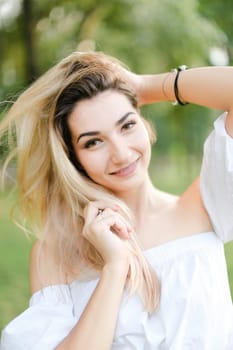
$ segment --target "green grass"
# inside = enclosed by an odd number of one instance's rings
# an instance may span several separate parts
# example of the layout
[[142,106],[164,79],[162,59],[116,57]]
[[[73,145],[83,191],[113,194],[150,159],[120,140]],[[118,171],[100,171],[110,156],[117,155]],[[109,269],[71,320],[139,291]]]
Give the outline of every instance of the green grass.
[[17,227],[10,221],[9,216],[10,198],[5,196],[1,195],[0,200],[0,330],[13,318],[27,307],[29,295],[29,284],[28,280],[29,270],[28,268],[29,264],[29,255],[31,243]]
[[225,251],[227,263],[228,273],[229,279],[231,291],[232,300],[233,298],[233,241],[231,242],[226,244],[225,247]]
[[[29,272],[28,268],[29,262],[29,255],[32,242],[27,239],[24,235],[9,219],[9,209],[11,201],[11,197],[1,194],[0,197],[0,330],[12,319],[24,310],[28,306],[29,292]],[[177,182],[176,189],[172,184],[172,180],[174,184],[174,174],[171,169],[166,173],[163,172],[163,177],[158,179],[164,189],[177,193],[182,191],[188,179],[182,177],[182,170],[180,174],[180,181]],[[228,269],[229,277],[232,295],[233,295],[233,242],[228,244],[225,247]]]

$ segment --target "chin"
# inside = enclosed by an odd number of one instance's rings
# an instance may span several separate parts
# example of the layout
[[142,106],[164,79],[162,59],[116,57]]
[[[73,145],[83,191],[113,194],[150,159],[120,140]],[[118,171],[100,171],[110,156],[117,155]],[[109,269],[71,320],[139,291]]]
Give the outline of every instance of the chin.
[[142,177],[144,178],[136,179],[135,179],[126,184],[121,184],[121,186],[113,186],[110,188],[109,188],[112,192],[116,194],[119,193],[133,192],[138,189],[144,185],[146,181],[146,177]]

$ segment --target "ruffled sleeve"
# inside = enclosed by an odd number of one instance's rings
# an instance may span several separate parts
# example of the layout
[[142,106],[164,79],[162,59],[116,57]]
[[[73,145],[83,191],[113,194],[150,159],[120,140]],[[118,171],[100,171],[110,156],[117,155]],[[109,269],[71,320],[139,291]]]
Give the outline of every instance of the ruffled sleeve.
[[73,304],[69,286],[67,285],[45,287],[44,289],[34,294],[31,298],[29,308],[7,325],[2,333],[0,350],[52,350],[65,338],[77,322],[77,318],[73,315]]
[[225,113],[214,122],[214,129],[207,139],[204,146],[204,155],[201,172],[200,181],[200,189],[204,204],[209,215],[216,233],[221,239],[225,243],[233,239],[233,139],[226,133],[225,124],[227,114]]

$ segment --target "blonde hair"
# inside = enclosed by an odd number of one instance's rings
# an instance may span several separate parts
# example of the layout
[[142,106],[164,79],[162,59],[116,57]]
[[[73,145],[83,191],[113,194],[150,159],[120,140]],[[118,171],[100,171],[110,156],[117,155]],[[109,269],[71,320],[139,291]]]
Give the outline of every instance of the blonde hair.
[[[67,125],[67,119],[75,104],[82,99],[94,96],[100,92],[109,89],[114,89],[120,91],[128,97],[134,107],[137,108],[137,100],[135,94],[120,77],[118,73],[121,64],[111,57],[100,53],[84,53],[74,52],[51,69],[40,78],[18,98],[0,125],[1,135],[8,128],[16,132],[16,145],[12,150],[7,160],[6,164],[17,154],[17,176],[20,211],[30,224],[33,232],[40,241],[44,241],[52,247],[56,258],[65,273],[73,273],[77,266],[81,272],[84,265],[101,272],[104,262],[98,251],[82,236],[82,229],[84,224],[83,209],[90,201],[103,200],[111,206],[117,204],[121,213],[131,224],[134,218],[128,207],[118,198],[109,191],[91,181],[80,166],[74,155]],[[159,303],[160,289],[158,278],[146,260],[137,242],[135,233],[126,243],[132,253],[129,276],[127,286],[130,293],[138,292],[144,303],[145,309],[151,312],[155,310]]]

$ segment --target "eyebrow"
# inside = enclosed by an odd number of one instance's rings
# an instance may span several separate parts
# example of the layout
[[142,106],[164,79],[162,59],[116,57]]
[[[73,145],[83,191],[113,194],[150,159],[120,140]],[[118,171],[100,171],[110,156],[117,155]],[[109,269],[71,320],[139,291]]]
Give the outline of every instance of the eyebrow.
[[[88,132],[82,133],[78,136],[77,140],[77,144],[81,138],[87,136],[95,136],[100,134],[100,131],[90,131]],[[132,112],[128,112],[120,118],[120,119],[116,121],[115,126],[118,126],[122,124],[131,114],[135,114],[135,112],[131,111]]]

